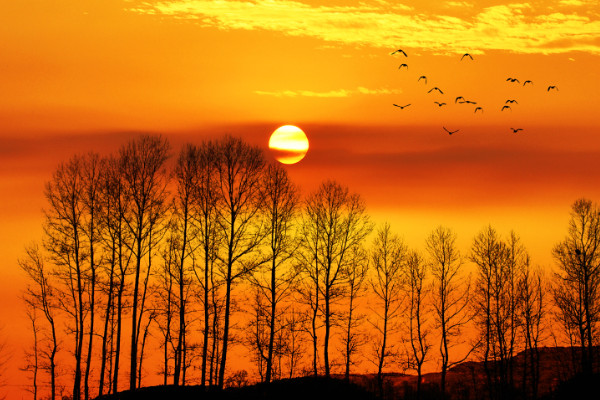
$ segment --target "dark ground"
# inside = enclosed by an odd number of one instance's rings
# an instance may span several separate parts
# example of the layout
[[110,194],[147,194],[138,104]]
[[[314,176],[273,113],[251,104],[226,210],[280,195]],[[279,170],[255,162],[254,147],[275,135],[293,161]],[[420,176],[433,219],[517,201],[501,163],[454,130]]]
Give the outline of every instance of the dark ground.
[[117,394],[98,397],[97,400],[189,400],[252,400],[256,399],[267,400],[333,400],[337,399],[352,400],[376,400],[375,396],[367,391],[361,386],[341,380],[309,377],[303,377],[278,381],[267,384],[259,384],[238,388],[230,388],[222,390],[214,389],[204,389],[200,386],[156,386],[144,388],[133,391],[125,391]]

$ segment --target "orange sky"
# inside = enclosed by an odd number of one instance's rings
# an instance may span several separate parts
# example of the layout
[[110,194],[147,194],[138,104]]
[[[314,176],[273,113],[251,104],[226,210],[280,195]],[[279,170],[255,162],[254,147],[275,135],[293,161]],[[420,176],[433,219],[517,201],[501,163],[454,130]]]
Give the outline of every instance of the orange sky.
[[[12,369],[17,369],[22,345],[18,338],[26,323],[18,308],[22,279],[15,263],[26,244],[41,237],[43,186],[58,163],[79,151],[113,152],[139,131],[166,134],[174,145],[230,133],[266,148],[270,133],[281,124],[298,124],[310,139],[310,151],[301,163],[287,168],[305,194],[326,178],[335,178],[363,196],[375,221],[388,219],[413,247],[421,247],[426,234],[439,223],[454,227],[465,254],[474,235],[488,222],[504,233],[514,227],[532,253],[534,264],[551,265],[550,248],[565,234],[570,203],[582,195],[600,201],[600,11],[596,0],[533,1],[525,3],[494,1],[361,1],[230,1],[36,0],[0,1],[0,249],[3,255],[0,272],[0,319],[14,353]],[[474,106],[453,104],[458,95],[477,102],[485,112],[473,114]],[[506,82],[508,76],[535,82],[527,87]],[[506,99],[518,99],[512,111],[499,111]],[[389,54],[398,47],[404,49],[409,57]],[[461,130],[450,137],[441,127]],[[436,85],[445,95],[426,92]],[[475,61],[459,59],[467,50]],[[432,101],[445,101],[448,105],[439,109]],[[420,75],[428,76],[428,83],[416,82]],[[545,90],[549,84],[558,86],[559,92]],[[391,104],[412,105],[401,111]],[[509,127],[525,129],[514,135]]]

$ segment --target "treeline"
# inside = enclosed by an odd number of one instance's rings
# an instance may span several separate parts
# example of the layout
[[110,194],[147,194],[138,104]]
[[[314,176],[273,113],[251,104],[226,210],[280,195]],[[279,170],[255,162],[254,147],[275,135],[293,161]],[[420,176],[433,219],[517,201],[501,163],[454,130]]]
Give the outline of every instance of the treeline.
[[359,195],[336,182],[328,180],[303,198],[280,164],[267,163],[261,150],[233,137],[184,146],[174,158],[166,138],[142,135],[106,158],[94,153],[79,155],[59,165],[45,189],[46,202],[43,243],[28,247],[19,263],[30,281],[23,295],[34,341],[25,358],[34,399],[71,395],[73,400],[140,387],[148,371],[162,375],[163,384],[216,386],[239,385],[247,379],[244,371],[228,369],[231,344],[243,345],[261,381],[306,375],[350,374],[364,360],[377,374],[377,388],[382,395],[386,370],[414,370],[421,379],[424,363],[436,363],[441,371],[440,393],[447,394],[446,376],[450,368],[470,357],[484,361],[489,398],[507,399],[516,388],[513,355],[522,350],[528,351],[518,390],[527,398],[537,398],[540,374],[538,349],[550,336],[581,348],[580,369],[590,375],[594,369],[593,347],[598,340],[600,265],[600,214],[598,206],[585,199],[573,203],[567,236],[552,251],[558,267],[554,275],[533,267],[526,249],[516,233],[504,237],[490,226],[479,232],[465,256],[459,252],[454,231],[443,226],[433,230],[424,244],[424,251],[410,250],[388,224],[375,228]]

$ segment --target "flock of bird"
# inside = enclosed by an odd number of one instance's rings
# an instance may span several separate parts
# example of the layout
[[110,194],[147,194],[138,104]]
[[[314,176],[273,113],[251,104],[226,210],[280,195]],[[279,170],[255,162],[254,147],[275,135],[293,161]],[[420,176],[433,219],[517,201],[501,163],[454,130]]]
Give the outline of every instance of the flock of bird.
[[[475,105],[474,112],[475,114],[484,112],[484,109],[474,101],[468,100],[461,96],[457,96],[454,101],[455,104],[468,104]],[[520,103],[515,99],[507,99],[499,110],[503,113],[505,110],[512,111],[511,105]],[[439,94],[444,95],[444,93],[439,87],[435,86],[428,90],[427,94],[437,91]],[[403,49],[399,49],[392,52],[391,55],[399,54],[408,57],[407,53]],[[474,62],[473,55],[466,53],[461,56],[460,61],[462,61],[467,58]],[[505,82],[521,84],[520,80],[512,77],[508,77]],[[451,135],[460,131],[460,129],[450,130],[443,126],[444,131]],[[411,103],[403,105],[393,103],[393,106],[397,107],[403,110],[411,105]],[[427,76],[421,75],[417,80],[417,82],[423,81],[427,86]],[[548,86],[546,91],[550,92],[551,90],[558,91],[558,87],[555,85]],[[433,101],[440,108],[447,105],[447,103],[443,102]],[[532,80],[525,80],[522,85],[523,87],[527,85],[533,85]],[[511,128],[510,129],[514,134],[523,130],[523,128]],[[397,68],[399,69],[406,68],[408,71],[408,64],[403,63]]]

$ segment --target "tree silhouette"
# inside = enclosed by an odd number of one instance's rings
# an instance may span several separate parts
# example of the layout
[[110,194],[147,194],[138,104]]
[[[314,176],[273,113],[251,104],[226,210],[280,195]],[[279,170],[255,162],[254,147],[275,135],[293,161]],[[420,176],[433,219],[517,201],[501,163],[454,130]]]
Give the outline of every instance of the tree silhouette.
[[82,195],[83,217],[82,221],[83,229],[83,235],[87,241],[87,255],[89,267],[85,276],[88,281],[89,324],[88,335],[88,343],[86,365],[84,377],[84,396],[86,400],[90,398],[89,389],[89,381],[91,368],[93,344],[95,335],[94,325],[95,321],[96,298],[98,271],[100,264],[100,258],[97,253],[100,242],[100,218],[99,214],[100,200],[100,177],[103,166],[99,155],[95,153],[89,153],[82,158],[81,178],[83,185]]
[[533,269],[528,262],[518,283],[519,303],[519,319],[521,324],[522,340],[524,345],[525,353],[523,365],[523,378],[522,383],[524,396],[536,400],[538,394],[540,375],[540,359],[539,348],[545,326],[544,325],[548,307],[546,298],[547,286],[543,273],[540,269]]
[[404,270],[407,260],[407,248],[399,237],[391,232],[391,226],[387,223],[377,231],[377,235],[373,243],[372,260],[374,275],[370,284],[377,301],[377,308],[373,310],[377,320],[371,323],[379,336],[376,340],[377,381],[380,396],[383,396],[383,369],[387,366],[388,358],[393,355],[393,346],[388,343],[390,333],[397,331],[397,320],[401,314],[401,309],[404,297],[403,287],[404,283]]
[[[160,238],[157,230],[164,217],[167,195],[166,189],[167,181],[167,173],[165,167],[165,163],[168,157],[169,145],[167,141],[159,137],[143,136],[130,142],[120,150],[120,172],[123,179],[124,197],[128,203],[127,212],[124,217],[126,228],[131,238],[130,249],[134,259],[134,286],[132,296],[130,366],[129,389],[134,390],[137,385],[139,338],[141,324],[144,312],[144,305],[148,279],[150,275],[151,267],[152,249]],[[142,272],[144,256],[148,256],[144,285],[140,294],[140,276]]]
[[572,206],[567,237],[553,248],[552,254],[558,265],[557,281],[554,290],[554,298],[567,330],[575,329],[577,342],[581,347],[581,367],[584,374],[591,375],[593,364],[594,334],[600,319],[600,211],[597,205],[586,199],[578,199]]
[[417,399],[420,399],[421,394],[422,372],[423,365],[431,347],[429,339],[430,335],[430,328],[426,321],[429,313],[428,306],[429,289],[426,284],[427,274],[427,266],[422,256],[414,251],[410,251],[407,257],[406,268],[405,272],[406,276],[406,293],[407,301],[409,341],[410,345],[408,367],[417,371]]
[[86,289],[85,285],[86,263],[88,255],[84,241],[84,207],[83,203],[84,187],[82,176],[83,160],[76,156],[67,162],[60,165],[55,172],[51,181],[47,184],[45,194],[50,206],[45,210],[46,220],[44,227],[45,233],[45,245],[52,263],[58,267],[58,274],[63,283],[65,293],[58,296],[61,308],[72,318],[72,331],[75,337],[73,343],[74,347],[73,354],[75,362],[72,399],[77,400],[81,399],[82,359],[85,319],[88,305],[84,300]]
[[359,312],[359,305],[358,300],[365,295],[366,289],[367,278],[369,270],[369,253],[361,246],[356,245],[351,249],[350,258],[352,263],[349,268],[344,290],[347,301],[347,306],[346,311],[341,314],[345,325],[345,332],[342,338],[342,354],[345,368],[344,375],[346,381],[349,381],[350,375],[350,369],[355,363],[354,359],[358,354],[360,349],[366,342],[366,337],[364,333],[358,330],[365,318],[364,314]]
[[462,276],[463,261],[456,245],[456,234],[448,228],[439,226],[426,238],[426,248],[430,258],[433,283],[432,303],[434,308],[436,328],[440,331],[440,343],[439,348],[441,359],[441,372],[440,387],[442,394],[446,395],[446,378],[448,369],[464,360],[469,356],[470,352],[460,359],[454,359],[450,354],[452,349],[456,344],[456,340],[461,334],[463,329],[470,319],[468,311],[470,282]]
[[[319,266],[319,271],[308,275],[315,283],[321,281],[322,285],[315,285],[320,292],[315,295],[322,296],[324,302],[322,310],[325,330],[323,348],[325,376],[330,378],[329,344],[331,335],[333,308],[334,304],[342,295],[341,287],[348,274],[348,270],[352,265],[349,255],[350,249],[360,244],[372,229],[365,207],[358,194],[350,194],[348,189],[333,181],[328,181],[321,184],[317,190],[308,196],[305,208],[306,218],[304,231],[310,232],[308,237],[316,237],[318,246],[315,261]],[[310,242],[303,247],[311,247]]]
[[[25,290],[23,297],[29,309],[29,316],[32,323],[32,328],[35,336],[34,341],[34,350],[35,364],[34,383],[37,379],[37,368],[47,370],[50,376],[50,400],[56,400],[56,357],[58,350],[58,339],[55,318],[57,309],[55,289],[50,281],[50,273],[47,268],[41,251],[37,245],[26,248],[26,257],[19,260],[19,266],[26,274],[31,282]],[[36,311],[40,311],[47,324],[47,329],[42,330],[41,321],[37,322]],[[36,329],[44,335],[38,338]],[[42,359],[37,358],[47,358],[47,363]],[[37,393],[37,387],[33,390]]]
[[517,290],[518,280],[529,258],[525,249],[514,232],[510,234],[508,242],[504,242],[492,227],[488,226],[475,237],[472,247],[471,259],[476,265],[478,275],[475,292],[476,321],[482,336],[484,368],[486,372],[491,398],[505,399],[509,397],[514,378],[513,371],[515,344],[515,340],[517,332]]
[[229,337],[231,306],[231,294],[232,284],[237,280],[246,276],[262,263],[262,259],[254,254],[265,236],[265,229],[261,224],[260,215],[263,205],[263,199],[261,187],[261,179],[265,163],[262,153],[258,148],[250,146],[238,138],[226,137],[215,143],[215,170],[216,186],[218,198],[217,202],[218,224],[223,237],[224,245],[223,254],[219,254],[220,266],[220,271],[225,283],[225,303],[222,348],[218,377],[218,387],[223,388],[226,365]]
[[[118,390],[122,338],[123,316],[125,304],[126,280],[127,276],[131,274],[132,242],[132,236],[127,226],[125,216],[129,214],[129,208],[131,204],[126,196],[125,183],[121,173],[122,159],[111,156],[106,159],[103,177],[101,183],[101,207],[100,211],[105,252],[109,253],[109,283],[107,305],[107,311],[111,307],[110,303],[114,304],[111,318],[116,318],[116,325],[114,334],[116,338],[111,338],[111,346],[114,346],[114,359],[109,365],[112,370],[112,392],[117,394]],[[110,300],[112,276],[114,280],[115,299]],[[99,387],[99,392],[103,391],[102,366]],[[106,357],[102,354],[102,361]]]
[[290,267],[289,262],[292,257],[297,246],[294,236],[293,227],[293,222],[299,202],[298,190],[291,182],[285,169],[278,164],[269,164],[266,168],[264,174],[263,190],[265,221],[268,242],[267,249],[268,258],[266,276],[261,272],[255,275],[252,280],[254,285],[259,288],[259,293],[265,297],[266,305],[269,309],[267,317],[268,325],[268,341],[266,363],[265,383],[271,381],[274,356],[274,344],[275,336],[281,328],[280,314],[278,307],[289,294],[291,286],[296,275],[294,269]]
[[[191,277],[186,276],[186,272],[194,269],[186,265],[193,263],[193,256],[198,245],[196,238],[200,232],[194,222],[196,214],[196,193],[199,187],[201,156],[200,149],[192,145],[185,145],[182,149],[176,163],[174,174],[176,186],[174,197],[174,215],[172,229],[176,231],[178,235],[172,236],[171,240],[177,239],[175,248],[178,254],[177,273],[175,281],[178,287],[177,297],[179,301],[178,306],[178,317],[179,321],[177,343],[175,350],[174,359],[173,381],[174,385],[179,385],[181,378],[185,376],[185,370],[187,352],[185,346],[188,327],[186,320],[186,309],[189,301],[191,281]],[[184,378],[181,383],[185,384]]]

